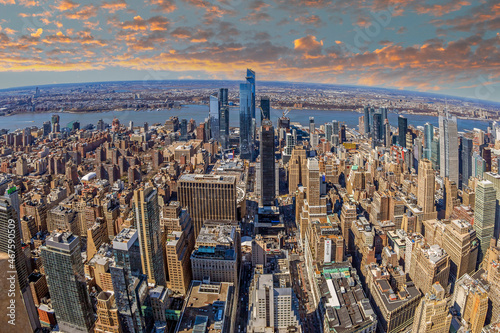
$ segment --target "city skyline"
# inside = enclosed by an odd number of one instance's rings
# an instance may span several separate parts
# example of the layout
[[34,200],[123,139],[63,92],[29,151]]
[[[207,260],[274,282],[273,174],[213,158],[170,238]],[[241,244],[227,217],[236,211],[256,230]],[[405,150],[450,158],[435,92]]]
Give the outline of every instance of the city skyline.
[[112,80],[217,79],[238,79],[243,63],[259,73],[259,80],[266,81],[310,82],[379,87],[432,92],[500,102],[498,76],[494,70],[499,64],[500,37],[496,31],[499,5],[491,0],[476,4],[464,1],[441,3],[434,1],[422,3],[415,1],[358,1],[349,4],[315,1],[286,3],[278,0],[270,1],[196,1],[148,0],[144,6],[119,0],[80,4],[70,0],[56,1],[27,1],[1,0],[0,5],[4,14],[0,18],[0,38],[3,51],[0,73],[5,79],[0,88],[57,83],[91,82]]

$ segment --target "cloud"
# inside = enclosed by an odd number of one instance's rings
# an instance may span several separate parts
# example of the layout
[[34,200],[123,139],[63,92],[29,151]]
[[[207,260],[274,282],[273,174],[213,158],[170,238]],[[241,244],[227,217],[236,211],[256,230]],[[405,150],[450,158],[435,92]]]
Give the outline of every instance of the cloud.
[[127,3],[123,0],[114,0],[116,1],[107,2],[103,2],[100,7],[108,12],[113,14],[115,12],[127,9]]
[[32,37],[40,37],[42,35],[43,31],[43,29],[42,28],[38,28],[36,32],[32,33],[31,34]]
[[62,12],[65,11],[72,10],[80,6],[80,4],[76,3],[71,0],[64,0],[60,2],[59,3],[55,8],[56,9]]
[[316,52],[321,51],[321,49],[323,45],[323,41],[317,41],[316,37],[312,35],[308,35],[308,36],[297,39],[294,42],[294,49],[296,50],[303,51],[311,53],[312,52]]
[[156,7],[156,9],[165,13],[170,13],[176,10],[177,7],[173,0],[149,0],[151,5],[157,6]]

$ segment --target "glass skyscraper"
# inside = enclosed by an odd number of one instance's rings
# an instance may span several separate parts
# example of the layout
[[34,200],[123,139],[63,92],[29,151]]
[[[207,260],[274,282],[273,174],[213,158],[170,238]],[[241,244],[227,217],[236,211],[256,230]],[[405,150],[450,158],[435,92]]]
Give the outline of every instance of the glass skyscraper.
[[261,206],[272,206],[274,205],[276,190],[275,186],[276,184],[275,176],[276,172],[275,150],[274,143],[274,129],[272,121],[266,119],[263,122],[261,129],[260,152],[260,169],[261,175],[260,179],[261,183]]
[[270,98],[266,96],[265,96],[261,98],[261,120],[261,124],[264,119],[269,119],[270,121]]
[[472,177],[472,158],[473,144],[473,140],[465,137],[462,137],[462,157],[461,155],[462,161],[462,184],[467,186],[469,178]]
[[400,115],[398,118],[398,142],[401,147],[406,148],[406,143],[407,125],[407,118],[404,118],[406,117]]
[[366,136],[369,136],[370,132],[370,111],[369,106],[365,106],[364,109],[364,131]]
[[220,142],[220,102],[219,98],[215,95],[211,95],[210,97],[209,106],[209,114],[211,134],[211,138],[215,140]]
[[459,172],[458,149],[458,140],[457,121],[456,117],[451,117],[447,114],[444,116],[439,116],[439,129],[440,151],[440,175],[443,179],[447,177],[452,181],[459,185]]
[[219,91],[219,97],[218,95],[219,103],[219,132],[220,142],[223,148],[227,149],[229,145],[229,113],[228,92],[228,88],[221,88]]
[[434,134],[434,129],[432,124],[428,123],[427,122],[424,126],[424,142],[423,157],[429,160],[431,160],[432,156],[432,143]]
[[252,85],[249,83],[241,83],[240,86],[240,157],[243,159],[252,159],[253,141],[251,133],[253,120],[252,117],[252,100],[253,96],[252,91]]

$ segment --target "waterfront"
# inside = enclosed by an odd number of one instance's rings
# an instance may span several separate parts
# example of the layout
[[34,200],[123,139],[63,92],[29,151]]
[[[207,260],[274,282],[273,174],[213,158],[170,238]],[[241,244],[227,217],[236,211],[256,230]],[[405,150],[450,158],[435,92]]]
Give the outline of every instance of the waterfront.
[[[78,120],[82,127],[90,123],[95,125],[100,118],[106,123],[111,124],[113,118],[117,117],[121,123],[128,125],[129,121],[133,121],[135,127],[147,122],[151,125],[157,123],[163,123],[171,116],[176,116],[180,119],[193,119],[198,123],[204,121],[208,116],[208,106],[204,105],[186,105],[180,109],[176,109],[153,111],[114,111],[98,113],[94,112],[88,113],[68,113],[64,112],[54,113],[31,113],[0,117],[0,129],[8,129],[12,131],[17,129],[21,129],[32,126],[42,127],[43,122],[50,120],[52,114],[59,114],[61,126],[64,127],[71,122]],[[288,115],[291,121],[300,123],[307,127],[311,116],[315,118],[316,127],[333,120],[337,120],[344,123],[350,128],[357,128],[359,117],[363,114],[353,111],[301,110],[294,109]],[[486,131],[489,122],[482,120],[458,119],[458,131],[470,130],[477,128]],[[423,126],[427,121],[438,128],[438,117],[415,115],[406,115],[409,124],[415,126]],[[230,126],[239,127],[239,109],[236,107],[230,109]],[[283,110],[278,110],[272,109],[271,114],[272,121],[276,124],[277,120],[282,114]],[[391,126],[397,126],[397,119],[398,115],[390,112],[388,116]],[[256,118],[260,119],[259,113]]]

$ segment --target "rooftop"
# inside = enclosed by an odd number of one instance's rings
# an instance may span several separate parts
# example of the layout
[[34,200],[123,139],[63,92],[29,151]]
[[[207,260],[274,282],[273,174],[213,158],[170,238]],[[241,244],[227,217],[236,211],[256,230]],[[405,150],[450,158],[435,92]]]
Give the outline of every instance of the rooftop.
[[175,332],[184,333],[229,332],[229,322],[224,321],[231,316],[225,312],[231,311],[231,306],[230,301],[232,297],[233,289],[233,284],[229,283],[211,283],[207,284],[200,281],[193,281],[191,287],[190,292],[186,300],[182,316],[177,325]]

